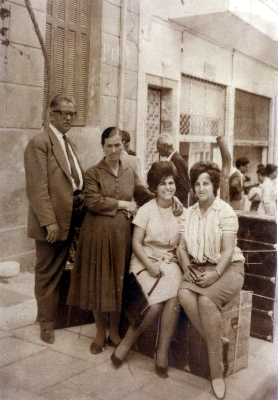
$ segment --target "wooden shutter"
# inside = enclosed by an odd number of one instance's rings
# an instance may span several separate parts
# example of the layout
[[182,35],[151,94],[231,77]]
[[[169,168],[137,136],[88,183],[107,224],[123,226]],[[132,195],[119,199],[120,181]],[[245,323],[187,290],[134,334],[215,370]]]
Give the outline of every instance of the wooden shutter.
[[[74,97],[78,114],[74,125],[85,125],[87,98],[87,86],[89,43],[90,19],[90,14],[91,0],[47,0],[47,13],[46,36],[45,41],[51,59],[52,81],[53,88],[51,96],[61,93]],[[46,99],[48,86],[45,72],[44,97],[44,112],[46,107]]]

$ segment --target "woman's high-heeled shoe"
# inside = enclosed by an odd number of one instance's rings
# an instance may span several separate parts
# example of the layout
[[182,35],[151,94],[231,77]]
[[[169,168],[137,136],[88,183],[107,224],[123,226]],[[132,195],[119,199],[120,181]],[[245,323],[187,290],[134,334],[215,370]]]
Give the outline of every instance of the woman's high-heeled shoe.
[[211,381],[212,388],[215,396],[219,399],[224,399],[226,390],[225,382],[224,379],[220,378],[216,378]]
[[168,372],[168,367],[161,367],[157,365],[155,366],[156,372],[156,374],[161,378],[165,379],[169,377]]
[[115,354],[116,349],[112,354],[110,358],[111,361],[113,366],[114,366],[115,369],[117,369],[121,367],[123,362],[123,361],[118,358]]

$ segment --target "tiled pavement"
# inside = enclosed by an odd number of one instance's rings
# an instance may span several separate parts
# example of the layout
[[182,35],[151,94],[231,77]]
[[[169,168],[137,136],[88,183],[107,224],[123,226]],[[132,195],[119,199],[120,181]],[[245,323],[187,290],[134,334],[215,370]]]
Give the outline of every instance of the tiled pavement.
[[[163,380],[154,373],[154,360],[135,352],[130,352],[128,359],[119,370],[114,370],[109,359],[113,348],[106,347],[103,353],[94,356],[88,351],[95,331],[95,324],[58,330],[55,331],[56,339],[52,346],[41,341],[39,337],[39,326],[34,322],[36,317],[36,304],[33,293],[34,275],[30,273],[22,273],[8,284],[0,283],[0,316],[1,326],[0,333],[1,357],[0,400],[120,400],[178,400],[183,399],[206,400],[215,399],[209,381],[174,368],[169,368],[169,379]],[[277,343],[271,343],[250,337],[249,352],[249,367],[226,378],[227,391],[225,400],[278,400],[277,377],[278,348]]]

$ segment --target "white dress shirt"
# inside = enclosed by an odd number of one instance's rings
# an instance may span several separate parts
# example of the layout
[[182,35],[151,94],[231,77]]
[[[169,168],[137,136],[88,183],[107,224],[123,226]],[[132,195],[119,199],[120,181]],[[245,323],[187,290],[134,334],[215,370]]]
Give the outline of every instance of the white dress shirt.
[[[69,148],[72,154],[73,158],[79,177],[80,183],[79,187],[78,188],[73,178],[71,177],[73,189],[73,191],[77,190],[81,190],[83,186],[83,179],[81,170],[79,164],[73,151],[69,142]],[[51,124],[49,124],[49,126],[56,136],[63,150],[68,164],[69,170],[70,172],[71,170],[70,163],[68,159],[67,153],[66,151],[65,142],[63,138],[63,134],[59,131]]]

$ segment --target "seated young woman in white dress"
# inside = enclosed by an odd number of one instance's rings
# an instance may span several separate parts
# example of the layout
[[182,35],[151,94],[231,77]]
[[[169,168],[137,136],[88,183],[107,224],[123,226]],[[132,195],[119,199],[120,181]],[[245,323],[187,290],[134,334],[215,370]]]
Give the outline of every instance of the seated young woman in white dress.
[[177,296],[177,291],[181,281],[182,274],[174,253],[179,241],[179,223],[182,217],[175,217],[172,210],[172,203],[176,188],[175,182],[176,176],[176,169],[171,161],[161,161],[153,164],[147,176],[147,180],[150,190],[156,194],[156,198],[150,201],[139,209],[137,214],[133,221],[135,225],[132,242],[133,252],[129,270],[135,274],[143,270],[138,276],[138,280],[146,294],[161,274],[161,278],[149,298],[150,306],[139,327],[135,329],[130,325],[127,332],[111,357],[114,368],[119,368],[132,345],[143,331],[149,326],[159,313],[161,313],[159,335],[156,356],[156,373],[162,378],[167,378],[168,352],[179,316],[179,306]]

